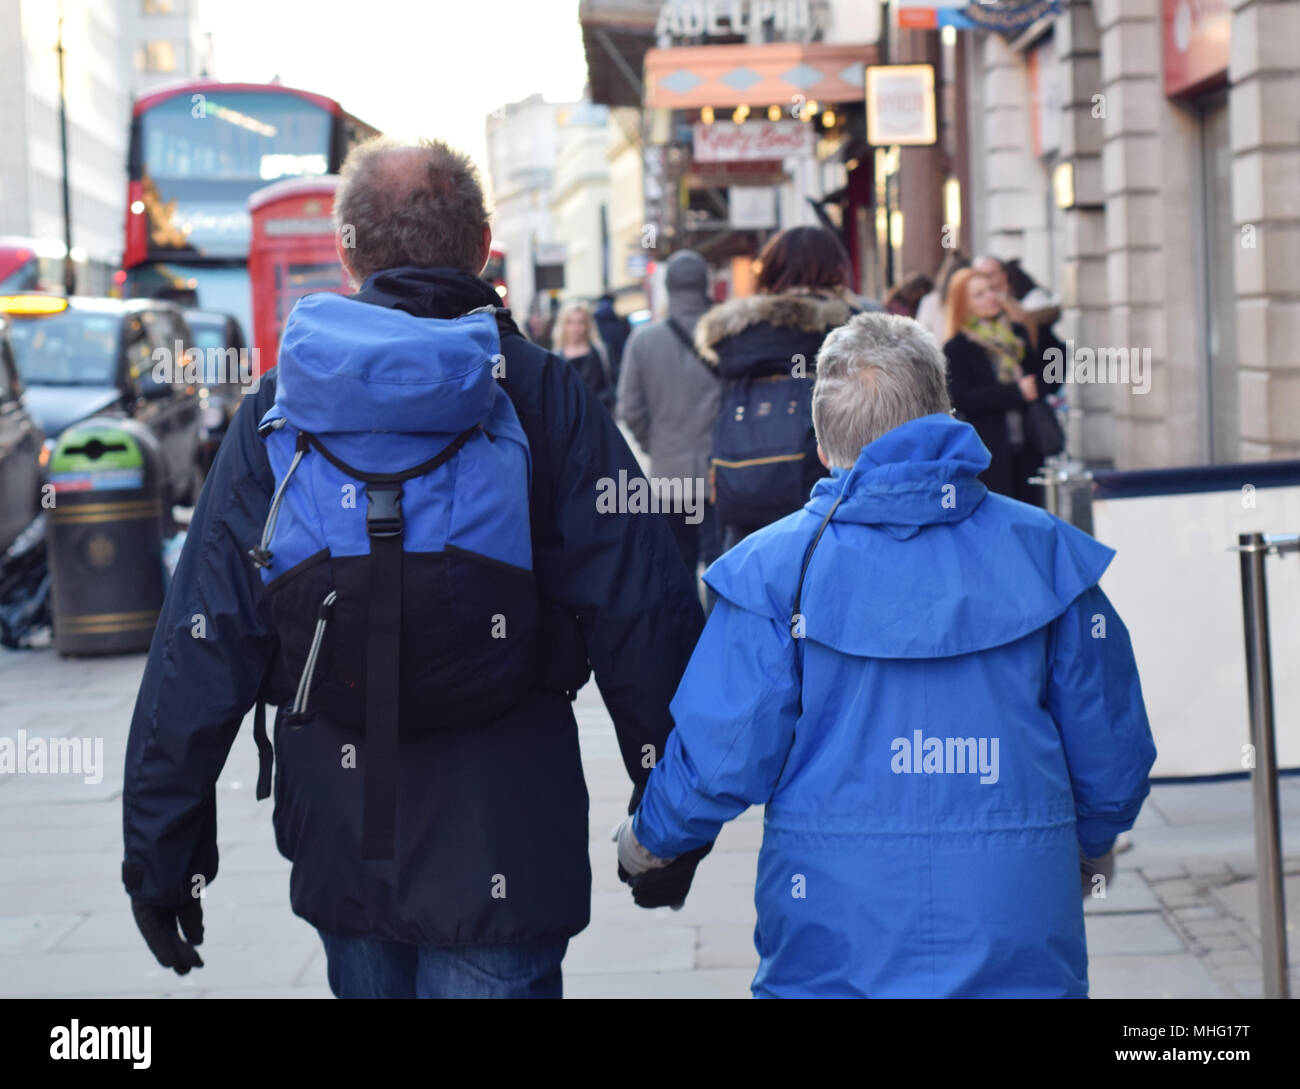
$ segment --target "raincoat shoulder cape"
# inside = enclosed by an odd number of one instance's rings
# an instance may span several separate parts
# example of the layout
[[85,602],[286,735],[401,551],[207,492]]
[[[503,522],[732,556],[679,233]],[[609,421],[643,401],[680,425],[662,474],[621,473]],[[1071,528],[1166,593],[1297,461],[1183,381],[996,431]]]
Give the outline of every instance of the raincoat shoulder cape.
[[[634,830],[646,849],[664,858],[714,840],[722,823],[754,803],[767,805],[756,895],[757,995],[1085,996],[1087,975],[1078,855],[1101,856],[1137,816],[1154,753],[1127,631],[1097,584],[1114,552],[1041,510],[989,493],[977,478],[989,457],[970,425],[938,414],[910,421],[866,447],[854,467],[819,482],[804,509],[746,538],[705,574],[719,600],[673,701],[674,731],[641,803]],[[839,504],[807,563],[798,617],[793,615],[796,587],[814,536],[836,500]]]

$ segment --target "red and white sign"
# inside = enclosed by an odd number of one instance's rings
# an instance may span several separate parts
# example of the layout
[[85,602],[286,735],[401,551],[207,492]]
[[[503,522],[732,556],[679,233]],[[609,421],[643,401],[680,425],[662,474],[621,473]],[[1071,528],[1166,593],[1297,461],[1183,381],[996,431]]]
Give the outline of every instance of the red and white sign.
[[1226,77],[1229,62],[1231,13],[1228,0],[1163,0],[1164,82],[1166,96],[1175,96],[1202,89]]
[[929,65],[869,66],[866,70],[866,115],[867,143],[873,146],[902,145],[906,146],[933,145],[937,139],[934,82],[934,69]]
[[812,144],[812,125],[793,121],[787,122],[749,121],[738,124],[732,122],[698,123],[693,126],[693,158],[696,163],[750,162],[781,159],[791,156],[811,154]]

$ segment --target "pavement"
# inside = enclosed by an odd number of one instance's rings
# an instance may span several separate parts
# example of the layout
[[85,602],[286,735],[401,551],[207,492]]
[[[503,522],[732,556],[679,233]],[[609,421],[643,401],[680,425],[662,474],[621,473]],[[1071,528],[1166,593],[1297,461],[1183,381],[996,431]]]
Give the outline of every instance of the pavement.
[[[220,873],[205,895],[204,968],[182,978],[156,965],[134,927],[120,880],[122,771],[128,725],[144,657],[62,659],[52,650],[0,651],[0,737],[103,738],[104,780],[92,785],[78,776],[23,773],[0,775],[0,997],[329,997],[323,953],[314,929],[291,913],[288,903],[289,864],[275,851],[269,802],[255,802],[256,758],[249,720],[238,738],[218,784]],[[1085,908],[1093,998],[1247,998],[1261,995],[1261,967],[1249,782],[1155,786],[1103,899],[1089,899]],[[591,802],[589,828],[594,881],[591,925],[571,942],[564,965],[566,997],[746,997],[758,961],[752,944],[754,879],[762,829],[762,810],[752,809],[727,826],[700,870],[682,911],[637,909],[616,877],[610,831],[624,813],[630,788],[611,724],[594,684],[587,684],[575,705]],[[1300,991],[1300,781],[1292,776],[1281,784],[1292,994]]]

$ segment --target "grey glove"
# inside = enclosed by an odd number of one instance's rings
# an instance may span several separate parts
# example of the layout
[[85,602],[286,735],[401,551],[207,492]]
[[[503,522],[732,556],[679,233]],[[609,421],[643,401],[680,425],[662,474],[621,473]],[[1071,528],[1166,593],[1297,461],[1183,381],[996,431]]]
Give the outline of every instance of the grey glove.
[[618,843],[618,864],[629,877],[635,877],[648,871],[668,866],[674,860],[660,858],[652,854],[643,847],[636,837],[633,828],[633,816],[628,816],[614,829],[611,838]]

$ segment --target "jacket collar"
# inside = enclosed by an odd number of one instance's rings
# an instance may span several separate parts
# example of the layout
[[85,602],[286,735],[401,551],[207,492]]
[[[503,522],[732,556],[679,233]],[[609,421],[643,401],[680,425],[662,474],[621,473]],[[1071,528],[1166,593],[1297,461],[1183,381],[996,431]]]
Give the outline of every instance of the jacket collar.
[[500,308],[500,298],[487,282],[460,269],[405,266],[380,271],[371,275],[352,299],[405,311],[416,316],[445,319],[452,319],[486,306],[495,308],[497,319],[503,335],[509,331],[518,332],[508,310]]
[[990,464],[990,456],[972,426],[943,414],[934,414],[910,420],[865,446],[852,469],[834,468],[831,476],[818,482],[806,507],[823,517],[835,500],[843,497],[833,517],[837,521],[879,526],[900,539],[915,535],[925,525],[958,522],[970,516],[988,492],[978,477]]

